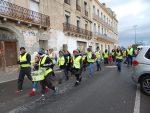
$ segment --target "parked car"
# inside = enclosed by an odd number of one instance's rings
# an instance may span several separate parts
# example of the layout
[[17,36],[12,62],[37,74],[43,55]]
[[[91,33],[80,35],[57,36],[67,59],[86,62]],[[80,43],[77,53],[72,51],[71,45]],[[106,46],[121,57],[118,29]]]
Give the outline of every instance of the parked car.
[[149,96],[150,96],[150,46],[144,46],[136,57],[133,62],[133,71],[132,78],[135,83],[140,84],[140,88],[143,93]]

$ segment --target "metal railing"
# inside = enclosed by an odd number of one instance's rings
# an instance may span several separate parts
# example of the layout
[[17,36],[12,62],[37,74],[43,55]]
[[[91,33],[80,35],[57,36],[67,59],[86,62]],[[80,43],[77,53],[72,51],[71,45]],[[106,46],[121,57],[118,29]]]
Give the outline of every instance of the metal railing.
[[93,18],[98,21],[103,25],[112,30],[113,30],[113,27],[110,25],[97,15],[95,14],[93,14]]
[[111,37],[106,34],[103,34],[98,32],[94,32],[93,35],[100,38],[104,39],[111,42],[116,42],[117,40]]
[[63,23],[63,28],[64,32],[69,32],[83,35],[88,36],[92,36],[92,32],[78,27],[74,25],[72,25],[68,23]]
[[38,25],[44,27],[49,27],[50,25],[50,20],[49,16],[39,13],[23,7],[19,6],[9,2],[3,1],[5,0],[0,0],[0,17],[4,17],[10,19],[19,21],[27,23],[32,23],[30,24]]

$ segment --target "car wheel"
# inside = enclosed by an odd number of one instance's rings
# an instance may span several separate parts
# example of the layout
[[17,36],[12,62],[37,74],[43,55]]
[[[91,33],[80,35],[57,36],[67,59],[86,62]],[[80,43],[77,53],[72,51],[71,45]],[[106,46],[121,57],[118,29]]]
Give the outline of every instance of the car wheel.
[[143,78],[140,83],[141,91],[146,95],[150,96],[150,76],[147,76]]

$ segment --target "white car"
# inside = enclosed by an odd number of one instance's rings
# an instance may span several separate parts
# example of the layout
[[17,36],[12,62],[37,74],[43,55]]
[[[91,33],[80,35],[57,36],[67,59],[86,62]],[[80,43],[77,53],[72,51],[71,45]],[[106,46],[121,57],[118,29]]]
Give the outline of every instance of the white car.
[[140,88],[143,93],[149,96],[150,96],[150,46],[143,46],[141,50],[135,59],[134,58],[133,65],[133,71],[132,78],[135,83],[140,84]]

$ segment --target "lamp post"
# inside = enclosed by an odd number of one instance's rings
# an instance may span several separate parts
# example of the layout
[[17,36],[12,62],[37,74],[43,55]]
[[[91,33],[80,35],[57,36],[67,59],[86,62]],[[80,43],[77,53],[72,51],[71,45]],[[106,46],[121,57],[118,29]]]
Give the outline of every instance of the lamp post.
[[137,27],[139,26],[135,25],[133,26],[134,28],[135,34],[135,45],[137,43],[137,39],[136,38],[137,38],[136,33]]

